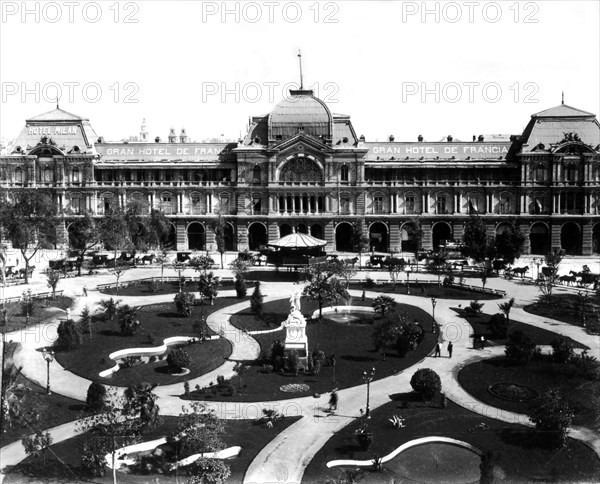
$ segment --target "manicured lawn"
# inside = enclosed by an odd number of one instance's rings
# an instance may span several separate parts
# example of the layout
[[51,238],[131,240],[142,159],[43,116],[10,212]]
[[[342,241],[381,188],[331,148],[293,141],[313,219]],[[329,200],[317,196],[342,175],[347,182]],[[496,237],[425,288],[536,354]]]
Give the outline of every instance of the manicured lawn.
[[[231,353],[231,344],[223,338],[186,347],[192,358],[191,373],[180,377],[170,375],[164,371],[166,361],[137,365],[130,368],[122,368],[109,379],[99,377],[98,373],[113,366],[114,362],[109,358],[109,354],[115,351],[128,348],[146,348],[160,345],[165,338],[175,336],[197,336],[193,330],[193,322],[200,318],[202,309],[206,316],[220,308],[239,302],[236,298],[218,298],[213,306],[194,307],[192,317],[186,318],[178,316],[173,303],[169,303],[145,306],[138,311],[138,318],[142,324],[138,334],[131,336],[122,336],[117,320],[111,321],[96,320],[93,324],[93,333],[91,341],[87,334],[83,334],[83,344],[74,350],[57,352],[56,358],[65,368],[85,378],[113,385],[126,386],[141,381],[146,381],[151,383],[168,384],[180,382],[199,376],[220,366]],[[149,333],[155,342],[150,342]]]
[[507,382],[521,384],[535,389],[542,395],[548,388],[559,388],[575,412],[574,424],[600,430],[600,415],[598,411],[598,404],[600,400],[600,382],[590,380],[578,375],[575,367],[570,364],[562,364],[554,363],[550,356],[543,356],[538,359],[534,359],[526,365],[516,365],[505,357],[486,360],[466,366],[459,372],[459,382],[467,391],[480,400],[496,407],[519,413],[528,413],[529,409],[540,404],[541,397],[525,402],[515,402],[496,397],[487,390],[489,386],[498,382]]
[[[80,456],[85,437],[79,436],[51,446],[52,451],[67,465],[62,465],[51,453],[47,453],[47,465],[43,467],[41,458],[29,457],[13,469],[5,478],[4,483],[39,482],[39,478],[44,478],[46,482],[53,478],[60,482],[85,482],[112,483],[112,477],[110,468],[106,477],[100,478],[96,477],[90,478],[84,475],[81,468]],[[229,420],[225,422],[226,431],[223,439],[227,447],[240,445],[242,449],[238,457],[226,461],[231,470],[231,476],[226,482],[232,484],[236,484],[241,482],[248,466],[264,446],[283,430],[297,420],[297,418],[285,418],[270,429],[251,420]],[[178,476],[153,475],[117,474],[118,482],[137,483],[141,484],[150,482],[171,483],[180,483],[185,482],[185,473],[180,472]],[[142,441],[149,441],[163,437],[175,431],[177,426],[177,417],[163,417],[164,422],[155,428],[147,431],[142,437]]]
[[[446,287],[442,285],[418,283],[410,281],[408,288],[410,295],[428,298],[433,297],[443,299],[475,299],[484,300],[497,299],[501,297],[496,295],[485,293],[479,290],[472,290],[456,286]],[[391,283],[377,284],[369,288],[363,283],[355,282],[350,282],[350,288],[356,290],[365,289],[366,291],[381,292],[397,294],[407,294],[406,280],[398,281],[395,291]]]
[[[472,325],[476,339],[482,336],[487,340],[500,345],[505,345],[507,341],[506,337],[493,334],[488,323],[492,316],[488,314],[483,314],[480,316],[465,316],[459,308],[455,308],[456,312],[458,313]],[[559,336],[555,333],[547,330],[523,323],[517,322],[510,320],[509,333],[518,330],[529,336],[536,345],[549,345]],[[587,347],[569,338],[576,348],[587,348]]]
[[[370,315],[364,324],[340,323],[325,319],[322,323],[310,322],[306,330],[310,354],[318,347],[328,355],[334,354],[336,359],[335,374],[335,385],[333,381],[333,366],[324,366],[318,375],[304,374],[294,375],[290,373],[262,373],[262,363],[255,361],[246,362],[250,369],[243,376],[244,388],[234,396],[220,395],[216,396],[209,392],[192,392],[191,398],[225,400],[254,401],[292,398],[331,391],[333,387],[345,388],[362,384],[362,371],[376,367],[376,379],[382,378],[403,370],[424,358],[433,348],[438,336],[431,334],[431,317],[419,308],[398,304],[395,313],[406,309],[410,318],[422,322],[426,332],[422,343],[404,358],[398,357],[395,349],[390,350],[384,362],[379,352],[374,349],[371,336],[376,323],[369,325]],[[264,311],[269,314],[274,314],[274,320],[285,321],[289,312],[289,300],[283,299],[264,304]],[[262,351],[269,356],[273,342],[285,340],[285,330],[256,336]],[[257,324],[249,310],[245,310],[235,315],[235,324],[242,328],[255,328]],[[280,391],[279,386],[294,383],[307,384],[310,389],[297,393],[288,393]],[[302,299],[302,313],[306,315],[311,314],[316,307],[314,302]],[[371,302],[353,298],[351,305],[365,305],[370,307]]]
[[[62,315],[66,315],[65,310],[70,307],[72,303],[72,299],[64,296],[58,296],[54,299],[33,299],[33,310],[29,318],[29,326],[36,324],[57,314]],[[26,317],[23,311],[23,302],[13,302],[6,304],[7,314],[7,325],[2,325],[2,316],[0,312],[0,332],[5,333],[25,328],[26,321]]]
[[[374,434],[374,441],[368,452],[361,451],[353,434],[359,422],[355,421],[331,438],[317,453],[307,468],[302,483],[314,484],[326,482],[327,478],[339,476],[340,471],[326,468],[326,462],[337,459],[373,459],[374,455],[385,456],[402,444],[411,440],[427,436],[444,436],[467,442],[483,451],[494,451],[498,457],[495,482],[597,482],[600,478],[600,460],[592,450],[582,443],[569,439],[566,447],[558,452],[541,447],[535,431],[518,425],[505,423],[473,413],[449,401],[446,408],[435,407],[403,408],[400,401],[403,395],[397,395],[391,402],[373,411],[369,425]],[[393,428],[388,419],[396,414],[405,418],[405,428],[399,429]],[[392,482],[383,474],[371,474],[369,479],[361,482]],[[401,478],[397,482],[409,482]],[[484,423],[486,428],[477,428]]]
[[[544,302],[538,302],[528,305],[523,308],[525,311],[539,316],[546,317],[577,326],[582,326],[582,313],[584,309],[583,298],[576,294],[558,294],[553,296],[554,300],[554,304],[550,305]],[[589,301],[588,314],[588,321],[593,311],[600,312],[600,301],[592,295],[588,300]]]
[[39,429],[53,427],[80,418],[82,411],[85,411],[85,404],[81,402],[53,393],[50,396],[46,395],[46,389],[39,386],[20,375],[15,382],[25,388],[25,407],[30,410],[34,410],[39,416],[39,420],[30,426],[22,425],[9,427],[6,422],[3,422],[3,428],[0,434],[3,446],[20,439],[25,436],[30,435]]

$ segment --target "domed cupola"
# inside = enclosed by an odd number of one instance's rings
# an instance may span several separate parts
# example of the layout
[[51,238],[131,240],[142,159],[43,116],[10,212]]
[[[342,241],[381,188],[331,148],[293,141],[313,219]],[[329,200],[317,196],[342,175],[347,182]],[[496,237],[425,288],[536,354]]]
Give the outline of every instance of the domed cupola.
[[268,134],[270,142],[277,142],[294,136],[301,133],[320,139],[324,142],[331,143],[333,130],[333,116],[324,102],[314,96],[312,90],[290,90],[290,96],[278,103],[268,117]]

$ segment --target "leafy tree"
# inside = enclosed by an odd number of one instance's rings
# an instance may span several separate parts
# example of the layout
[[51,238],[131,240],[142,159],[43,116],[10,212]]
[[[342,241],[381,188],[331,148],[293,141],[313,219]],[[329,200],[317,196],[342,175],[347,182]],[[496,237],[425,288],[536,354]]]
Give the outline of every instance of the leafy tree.
[[221,262],[221,269],[223,269],[223,256],[227,249],[226,244],[226,228],[227,224],[221,213],[219,211],[217,218],[213,224],[212,227],[215,234],[215,241],[217,248],[218,253],[219,251]]
[[101,300],[97,303],[101,308],[104,312],[106,316],[109,320],[113,321],[115,316],[118,312],[118,309],[121,303],[121,300],[116,300],[112,297],[108,299]]
[[493,335],[500,337],[507,337],[509,331],[508,321],[504,314],[500,313],[495,313],[497,314],[492,315],[489,321],[489,327]]
[[101,410],[104,406],[107,395],[107,391],[105,386],[97,382],[92,382],[88,388],[86,402],[87,408],[92,411],[97,411]]
[[416,370],[411,379],[410,384],[414,391],[422,395],[425,400],[431,400],[435,395],[440,393],[442,388],[440,376],[434,371],[427,368]]
[[263,318],[263,296],[260,289],[260,281],[257,280],[255,284],[255,288],[252,294],[250,302],[251,308],[252,313],[258,318]]
[[401,273],[405,269],[406,263],[404,259],[389,257],[384,260],[383,266],[387,268],[393,283],[393,290],[395,290],[397,281]]
[[119,310],[119,321],[121,333],[126,336],[131,336],[138,333],[141,327],[141,323],[137,317],[135,309],[131,308],[127,305],[123,305]]
[[127,388],[124,393],[125,401],[124,411],[128,414],[140,419],[140,424],[142,429],[147,427],[156,425],[160,423],[159,414],[160,408],[156,402],[158,396],[152,392],[157,385],[152,385],[146,382],[141,382]]
[[251,261],[244,259],[238,257],[228,265],[235,277],[241,279],[245,280],[251,266]]
[[218,294],[220,283],[220,278],[214,275],[213,271],[200,275],[198,285],[200,294],[204,298],[208,298],[211,305],[214,305],[214,300]]
[[116,293],[118,296],[120,278],[130,269],[130,267],[123,265],[119,265],[115,264],[115,266],[112,272],[116,277]]
[[508,264],[513,264],[515,260],[519,258],[522,252],[526,237],[520,230],[515,220],[508,220],[503,231],[496,235],[494,247],[495,251],[495,256],[504,260]]
[[247,288],[246,284],[245,279],[236,276],[235,280],[235,284],[236,298],[241,299],[245,297],[247,293]]
[[128,218],[126,211],[120,207],[112,207],[103,217],[98,223],[98,228],[100,237],[106,248],[114,251],[114,269],[117,270],[118,258],[119,252],[131,249],[133,246]]
[[553,350],[552,355],[554,360],[558,363],[567,363],[573,358],[574,354],[574,345],[572,340],[564,336],[560,335],[551,342],[551,345]]
[[420,223],[419,219],[415,217],[405,224],[403,225],[403,229],[406,230],[408,238],[414,245],[414,247],[410,247],[414,250],[416,257],[416,253],[421,250],[422,246],[423,231]]
[[446,272],[447,268],[447,261],[449,256],[446,250],[441,250],[432,254],[429,260],[427,270],[432,273],[437,274],[438,278],[438,285],[441,285],[441,275]]
[[40,249],[48,249],[53,248],[57,238],[56,229],[56,210],[55,205],[49,197],[41,192],[34,190],[28,190],[14,193],[10,199],[0,199],[0,226],[6,238],[11,242],[13,247],[19,249],[25,263],[25,283],[29,284],[30,266],[31,260]]
[[469,220],[464,227],[462,240],[464,245],[463,254],[467,257],[473,258],[475,261],[480,262],[489,256],[492,243],[488,240],[486,223],[477,215],[471,215]]
[[59,282],[61,278],[61,273],[58,271],[50,269],[46,271],[47,285],[48,287],[52,289],[52,298],[55,299],[56,295],[56,290]]
[[191,358],[188,352],[181,348],[177,348],[171,351],[167,357],[167,362],[173,371],[177,372],[181,372],[183,368],[187,368],[191,363]]
[[389,318],[384,318],[381,323],[376,326],[372,334],[372,338],[375,350],[381,352],[383,361],[385,361],[387,351],[395,342],[399,333],[399,329],[395,321]]
[[92,317],[89,308],[86,304],[82,309],[79,322],[79,326],[82,333],[86,331],[89,335],[89,339],[92,340]]
[[93,216],[89,211],[85,211],[82,218],[78,219],[71,224],[69,234],[70,238],[69,242],[71,247],[78,250],[77,264],[78,276],[81,276],[81,272],[85,256],[86,253],[94,247],[101,243],[101,234],[100,229]]
[[201,273],[207,273],[214,263],[214,260],[209,256],[205,255],[201,255],[191,259],[189,262],[189,266],[194,268],[197,271]]
[[514,361],[524,364],[529,362],[535,353],[537,346],[528,335],[519,330],[515,330],[510,334],[505,347],[505,352],[506,356]]
[[195,300],[195,297],[193,293],[185,292],[180,292],[176,294],[174,300],[175,304],[178,315],[185,317],[191,317]]
[[382,296],[378,296],[373,302],[372,306],[376,312],[381,312],[381,318],[385,317],[386,312],[390,311],[395,307],[397,303],[393,298],[389,296],[384,295]]
[[547,267],[543,276],[540,276],[536,282],[536,284],[542,295],[541,297],[542,301],[550,305],[554,305],[553,292],[553,288],[558,282],[559,275],[558,272],[559,266],[563,258],[563,256],[560,251],[556,250],[545,256],[545,262]]
[[183,264],[179,263],[175,263],[171,266],[177,273],[178,274],[178,278],[179,292],[182,292],[184,286],[186,281],[185,282],[184,272],[187,268],[187,266]]
[[361,221],[357,221],[352,224],[352,246],[359,255],[359,266],[361,263],[362,253],[368,250],[369,244],[369,238],[364,232],[364,223]]
[[60,321],[57,331],[58,336],[55,344],[57,348],[67,351],[78,347],[82,342],[82,336],[78,325],[72,320]]
[[326,262],[309,266],[308,273],[308,282],[303,291],[304,296],[318,303],[319,311],[319,320],[322,320],[322,309],[325,304],[331,304],[342,299],[350,298],[344,283],[343,283],[338,278],[340,268],[344,264],[334,263]]
[[210,452],[215,452],[223,449],[225,445],[223,441],[225,430],[223,422],[218,418],[212,409],[208,409],[205,405],[198,402],[193,402],[188,406],[183,407],[178,420],[178,425],[176,434],[167,439],[180,447],[182,451],[190,454]]
[[158,251],[163,252],[174,248],[169,241],[169,236],[171,232],[172,226],[165,214],[159,210],[152,209],[144,225],[146,230],[142,234],[142,238],[146,237],[144,241],[149,248],[156,248]]
[[122,396],[118,396],[115,389],[109,389],[103,410],[95,415],[78,421],[79,430],[86,433],[84,446],[82,454],[82,464],[96,475],[104,475],[104,457],[107,453],[111,453],[113,484],[117,484],[117,478],[115,461],[118,448],[138,442],[143,423],[138,415],[129,415],[126,410],[127,400]]
[[43,465],[46,466],[46,452],[48,448],[52,445],[53,439],[49,432],[37,431],[35,435],[28,437],[24,437],[22,440],[22,444],[24,447],[26,453],[35,457],[39,457],[41,455],[43,459]]
[[410,350],[415,350],[420,345],[424,338],[425,333],[420,323],[413,321],[409,321],[408,314],[402,311],[398,317],[398,334],[405,338],[406,338]]
[[565,446],[567,435],[567,431],[574,418],[574,414],[557,389],[550,389],[542,396],[540,405],[533,410],[530,416],[530,420],[535,424],[537,430],[543,433],[544,441],[553,447],[558,448]]
[[186,482],[186,484],[224,484],[231,475],[231,471],[229,465],[221,459],[202,457],[189,466],[191,475]]

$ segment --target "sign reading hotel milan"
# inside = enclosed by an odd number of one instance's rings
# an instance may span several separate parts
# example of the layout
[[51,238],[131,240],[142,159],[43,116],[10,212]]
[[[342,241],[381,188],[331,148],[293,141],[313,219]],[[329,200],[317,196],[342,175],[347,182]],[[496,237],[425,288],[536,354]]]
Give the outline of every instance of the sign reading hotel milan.
[[62,135],[77,135],[77,126],[28,126],[28,135],[41,135],[53,136]]

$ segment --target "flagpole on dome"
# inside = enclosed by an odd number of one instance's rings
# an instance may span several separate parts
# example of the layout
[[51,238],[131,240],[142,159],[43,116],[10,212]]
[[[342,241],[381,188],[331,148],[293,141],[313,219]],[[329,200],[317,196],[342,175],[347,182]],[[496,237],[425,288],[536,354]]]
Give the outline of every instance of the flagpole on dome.
[[300,76],[300,90],[303,90],[303,82],[302,63],[302,58],[301,51],[299,48],[298,55],[299,60]]

